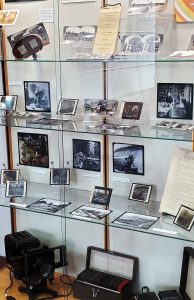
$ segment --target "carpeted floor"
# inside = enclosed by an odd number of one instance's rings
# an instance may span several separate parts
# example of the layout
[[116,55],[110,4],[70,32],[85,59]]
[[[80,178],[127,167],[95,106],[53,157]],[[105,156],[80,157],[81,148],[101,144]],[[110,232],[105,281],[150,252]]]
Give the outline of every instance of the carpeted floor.
[[0,257],[0,269],[3,269],[6,265],[7,264],[6,261],[5,257],[1,256]]

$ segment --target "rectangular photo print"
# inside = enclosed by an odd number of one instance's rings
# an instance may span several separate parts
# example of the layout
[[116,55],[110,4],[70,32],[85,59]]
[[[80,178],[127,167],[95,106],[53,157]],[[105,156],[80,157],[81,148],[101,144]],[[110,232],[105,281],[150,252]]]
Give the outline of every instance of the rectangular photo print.
[[73,139],[73,168],[99,172],[101,171],[101,147],[100,142],[96,141],[86,140],[77,139]]
[[53,168],[51,169],[50,170],[50,185],[69,185],[70,183],[70,169],[66,168]]
[[127,212],[126,212],[112,222],[115,224],[117,224],[129,227],[130,228],[141,229],[146,230],[150,228],[159,218],[158,217],[145,215],[133,213]]
[[123,102],[121,106],[120,114],[120,118],[124,119],[128,119],[139,120],[140,118],[143,105],[143,102]]
[[[94,41],[96,35],[97,27],[98,26],[90,25],[86,25],[82,26],[64,26],[63,31],[63,36],[64,44],[70,45],[68,44],[83,43],[90,43]],[[68,0],[68,2],[79,2],[77,1],[70,1]]]
[[190,231],[194,223],[194,210],[185,206],[182,205],[179,210],[176,217],[175,216],[174,224],[175,224],[181,227],[186,230]]
[[144,175],[144,146],[140,145],[129,144],[113,143],[113,172],[120,173],[130,174],[139,175]]
[[118,101],[114,100],[105,100],[85,99],[84,104],[84,113],[86,114],[90,114],[98,116],[98,115],[103,116],[112,116],[116,114],[118,105]]
[[107,188],[96,186],[95,187],[91,194],[90,201],[90,202],[95,204],[107,206],[109,205],[112,193],[112,189],[111,188]]
[[93,219],[97,219],[101,220],[102,219],[111,213],[111,212],[112,211],[99,208],[83,205],[71,212],[71,214],[77,217]]
[[191,120],[193,117],[193,84],[185,83],[158,83],[157,88],[157,117],[160,118],[183,119],[187,119]]
[[129,200],[139,201],[141,202],[148,203],[150,198],[152,187],[151,185],[147,185],[135,183],[133,183],[131,189],[129,197]]
[[18,181],[19,179],[19,171],[20,173],[19,169],[10,170],[6,169],[1,169],[1,185],[6,184],[7,181]]
[[42,134],[28,133],[18,132],[18,141],[19,159],[19,163],[22,165],[37,167],[44,168],[49,168],[49,158],[48,139],[48,135]]
[[48,82],[34,81],[24,81],[24,87],[25,103],[25,107],[26,111],[45,112],[51,112],[51,107],[50,88],[50,83]]
[[26,196],[27,182],[25,181],[7,181],[6,184],[6,197],[24,197]]
[[17,101],[18,97],[17,95],[3,96],[0,95],[0,110],[7,110],[12,111],[16,110]]
[[62,98],[59,103],[57,111],[58,114],[71,115],[75,115],[79,99],[68,99]]
[[29,209],[36,210],[41,212],[50,213],[55,213],[61,210],[66,207],[71,203],[67,202],[64,203],[59,200],[49,199],[51,198],[43,198],[33,203],[28,206]]
[[141,0],[143,1],[135,0],[131,0],[133,1],[129,1],[128,14],[132,15],[137,14],[144,14],[157,13],[161,13],[164,11],[167,4],[168,0],[157,0],[153,1]]

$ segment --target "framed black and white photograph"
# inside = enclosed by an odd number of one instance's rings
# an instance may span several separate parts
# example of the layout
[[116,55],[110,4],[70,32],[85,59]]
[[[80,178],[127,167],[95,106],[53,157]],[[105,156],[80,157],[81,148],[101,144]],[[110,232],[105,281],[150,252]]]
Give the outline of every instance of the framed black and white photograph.
[[194,300],[194,283],[193,285],[194,277],[194,249],[190,247],[184,247],[183,257],[182,264],[181,276],[180,283],[179,292],[183,298],[183,299],[188,300]]
[[6,184],[6,197],[25,197],[26,195],[27,186],[27,182],[25,181],[7,181]]
[[68,168],[53,168],[51,169],[50,170],[50,185],[69,185],[70,183],[70,169]]
[[112,222],[115,224],[126,226],[130,228],[142,229],[145,230],[149,229],[159,218],[158,217],[134,213],[126,212],[124,213]]
[[25,103],[25,107],[26,111],[45,112],[51,112],[51,107],[50,88],[50,83],[48,82],[28,81],[24,81],[24,87]]
[[111,213],[111,211],[95,207],[88,206],[84,205],[83,205],[71,212],[72,215],[79,218],[96,219],[100,220],[102,219]]
[[7,110],[12,111],[16,110],[17,101],[18,97],[17,95],[3,96],[3,95],[1,96],[0,94],[0,110]]
[[56,200],[48,198],[43,198],[29,205],[28,208],[32,210],[48,213],[55,213],[61,210],[66,207],[71,203],[67,202],[64,202],[64,203],[59,200]]
[[1,169],[1,185],[6,184],[7,181],[18,181],[19,179],[19,171],[20,173],[19,169],[10,170],[6,169]]
[[190,121],[193,117],[193,84],[185,83],[158,83],[157,88],[157,117],[160,118],[183,119],[190,119]]
[[21,165],[37,167],[44,168],[49,168],[49,158],[48,139],[48,135],[42,134],[28,133],[18,132],[18,140],[19,158],[19,162]]
[[68,99],[62,98],[59,103],[57,111],[58,114],[73,115],[75,115],[79,99]]
[[86,140],[77,139],[73,139],[73,168],[99,172],[101,171],[101,147],[100,142],[96,141]]
[[113,143],[113,172],[120,173],[130,174],[139,175],[144,175],[144,146],[140,145],[128,144],[117,143]]
[[123,102],[121,106],[120,113],[120,118],[124,119],[128,119],[139,120],[141,115],[143,104],[143,102]]
[[85,115],[90,114],[98,116],[98,115],[103,116],[113,116],[116,114],[118,105],[118,101],[114,100],[107,100],[89,99],[85,99],[84,104],[84,113],[87,114]]
[[193,225],[194,221],[194,210],[185,206],[182,205],[179,210],[174,220],[174,224],[175,224],[189,231],[190,231]]
[[149,202],[152,189],[152,187],[151,185],[147,185],[135,183],[133,183],[131,189],[129,197],[129,200],[139,201],[142,202],[147,203]]
[[91,194],[90,198],[90,202],[95,204],[107,206],[109,205],[112,193],[112,189],[111,188],[107,188],[96,186],[95,187]]

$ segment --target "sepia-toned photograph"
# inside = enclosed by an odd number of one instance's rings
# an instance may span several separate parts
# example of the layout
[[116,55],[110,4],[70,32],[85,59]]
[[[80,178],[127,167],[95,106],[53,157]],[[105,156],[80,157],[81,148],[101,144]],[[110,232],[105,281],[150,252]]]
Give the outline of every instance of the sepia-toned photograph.
[[73,168],[86,170],[100,172],[101,168],[101,147],[100,142],[96,141],[85,140],[77,139],[73,139]]
[[19,163],[22,165],[38,167],[43,168],[49,168],[49,160],[48,139],[48,135],[43,134],[27,133],[18,132],[18,138],[19,158]]
[[0,110],[7,110],[12,111],[16,110],[17,101],[18,97],[17,95],[3,96],[0,95]]
[[86,25],[82,26],[64,26],[63,31],[63,39],[65,44],[82,43],[90,43],[94,41],[96,35],[97,27],[98,26],[89,25]]
[[152,189],[152,187],[151,185],[147,185],[135,183],[133,183],[131,189],[129,197],[129,200],[139,201],[142,202],[147,203],[149,202]]
[[182,205],[179,210],[175,218],[174,223],[175,224],[189,231],[190,231],[193,225],[194,221],[194,210],[185,206]]
[[71,212],[71,214],[77,217],[92,219],[97,219],[101,220],[102,219],[111,213],[111,212],[112,211],[99,208],[83,205]]
[[158,219],[158,217],[150,216],[146,215],[138,214],[127,212],[125,212],[119,217],[115,220],[112,222],[115,224],[117,224],[129,227],[130,228],[142,229],[146,230],[150,228]]
[[24,85],[25,103],[25,107],[26,111],[45,112],[51,112],[51,108],[50,89],[50,83],[48,82],[24,81]]
[[79,100],[77,99],[68,99],[62,98],[59,103],[57,111],[58,114],[73,115],[75,115],[78,103]]
[[25,181],[7,181],[6,184],[6,197],[24,197],[26,196],[27,182]]
[[50,185],[69,185],[70,183],[70,169],[68,168],[53,168],[51,169],[50,170]]
[[19,171],[20,173],[19,169],[10,170],[6,169],[1,169],[1,185],[6,184],[7,181],[18,181],[19,179]]
[[111,188],[107,188],[96,186],[95,187],[91,194],[90,198],[90,202],[95,204],[107,206],[109,205],[112,193],[112,189]]
[[118,101],[114,100],[107,100],[89,99],[85,99],[84,104],[84,113],[87,114],[97,115],[104,116],[112,116],[116,114],[118,105]]
[[120,173],[130,174],[139,175],[144,175],[144,146],[140,145],[129,144],[113,143],[113,172]]
[[19,10],[17,9],[14,9],[10,10],[0,10],[0,26],[11,25],[15,25],[19,12]]
[[120,114],[120,118],[124,119],[128,119],[139,120],[141,115],[143,104],[143,102],[123,102],[121,106]]
[[43,198],[33,203],[28,206],[29,209],[35,210],[47,213],[55,213],[61,210],[66,207],[71,203],[67,202],[64,203],[59,200],[56,200],[48,198]]
[[157,117],[160,118],[183,119],[192,119],[193,115],[193,84],[181,83],[158,83],[157,90]]

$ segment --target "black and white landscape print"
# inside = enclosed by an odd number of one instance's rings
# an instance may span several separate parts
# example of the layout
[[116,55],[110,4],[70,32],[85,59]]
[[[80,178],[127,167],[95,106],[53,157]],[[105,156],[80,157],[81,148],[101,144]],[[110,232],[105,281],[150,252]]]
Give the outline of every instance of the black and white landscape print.
[[132,213],[128,212],[123,213],[120,217],[113,221],[114,224],[118,224],[126,226],[132,228],[142,229],[146,230],[150,228],[158,219],[158,217],[149,216],[145,215]]
[[79,217],[86,218],[99,219],[99,220],[110,214],[112,212],[109,210],[107,210],[99,208],[83,205],[71,212],[72,215]]
[[84,104],[84,110],[85,114],[91,114],[103,116],[112,116],[116,114],[118,105],[118,101],[114,100],[108,100],[90,99],[85,99]]
[[59,103],[57,113],[59,114],[74,115],[76,111],[77,105],[79,100],[77,99],[68,99],[62,98]]
[[117,173],[133,174],[138,175],[144,175],[144,146],[140,145],[129,144],[113,143],[113,171]]
[[26,195],[26,188],[27,184],[26,181],[7,181],[6,186],[6,197],[25,197]]
[[109,205],[110,200],[112,192],[112,189],[110,188],[105,188],[97,186],[96,185],[91,195],[90,202],[95,204],[107,206]]
[[93,171],[100,172],[101,168],[101,153],[100,142],[96,141],[73,139],[73,167],[77,169],[81,169]]
[[34,210],[36,210],[41,211],[47,213],[57,213],[55,212],[59,211],[69,205],[71,203],[64,202],[66,203],[62,203],[60,200],[56,200],[48,198],[43,198],[37,201],[38,202],[33,203],[27,207]]

